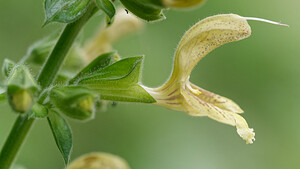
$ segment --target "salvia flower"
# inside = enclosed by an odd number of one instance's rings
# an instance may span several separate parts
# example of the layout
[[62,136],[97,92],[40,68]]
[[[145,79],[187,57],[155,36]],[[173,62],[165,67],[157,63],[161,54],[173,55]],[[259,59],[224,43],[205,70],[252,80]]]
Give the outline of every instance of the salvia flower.
[[232,14],[223,14],[206,18],[196,24],[187,31],[182,38],[175,53],[174,65],[172,75],[166,83],[157,88],[144,87],[156,100],[156,104],[173,110],[184,111],[192,116],[206,116],[219,122],[234,126],[236,126],[238,135],[248,143],[253,143],[255,134],[252,128],[249,128],[247,123],[243,117],[238,114],[243,113],[243,111],[236,103],[231,100],[213,93],[205,90],[191,83],[189,79],[192,70],[201,59],[214,49],[224,44],[235,41],[238,41],[248,37],[251,35],[251,29],[247,22],[247,19],[265,21],[270,23],[281,24],[274,22],[251,17],[247,18]]

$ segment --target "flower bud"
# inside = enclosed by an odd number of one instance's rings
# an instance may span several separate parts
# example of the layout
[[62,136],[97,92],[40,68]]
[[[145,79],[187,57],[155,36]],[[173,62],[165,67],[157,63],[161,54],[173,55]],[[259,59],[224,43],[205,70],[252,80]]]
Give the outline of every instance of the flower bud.
[[38,90],[38,86],[35,81],[35,80],[30,73],[28,69],[28,68],[23,65],[18,65],[13,68],[13,69],[9,75],[8,79],[7,80],[7,93],[11,107],[17,112],[22,113],[24,113],[31,109],[32,104],[35,99],[34,99],[37,94]]
[[94,97],[89,96],[89,97],[86,98],[81,100],[81,101],[78,102],[77,107],[83,111],[86,112],[92,112],[94,108]]
[[12,99],[12,105],[13,105],[15,110],[19,112],[25,112],[31,107],[32,103],[32,98],[30,94],[27,90],[22,89],[20,90],[19,90],[13,94]]
[[94,117],[96,96],[94,95],[92,91],[86,88],[78,86],[58,86],[53,88],[52,88],[50,92],[50,99],[53,104],[63,113],[69,117],[74,119],[81,120],[89,120],[93,118]]
[[92,153],[90,154],[84,155],[80,157],[71,163],[66,169],[130,169],[130,168],[126,161],[119,157],[111,154],[105,153]]

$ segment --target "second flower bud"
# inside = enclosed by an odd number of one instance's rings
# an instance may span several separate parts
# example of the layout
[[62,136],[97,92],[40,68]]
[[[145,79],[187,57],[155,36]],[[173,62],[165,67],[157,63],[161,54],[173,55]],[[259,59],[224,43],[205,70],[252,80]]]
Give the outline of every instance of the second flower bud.
[[57,108],[63,113],[69,117],[74,119],[81,120],[88,120],[93,119],[95,111],[95,102],[97,99],[96,95],[90,90],[84,87],[78,86],[56,86],[51,89],[50,94],[50,99],[53,104]]

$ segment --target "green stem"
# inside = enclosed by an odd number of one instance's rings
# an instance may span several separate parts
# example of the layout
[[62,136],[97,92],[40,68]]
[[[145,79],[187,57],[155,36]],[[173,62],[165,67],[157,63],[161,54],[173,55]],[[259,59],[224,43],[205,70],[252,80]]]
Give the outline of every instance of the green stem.
[[[38,82],[41,86],[43,90],[48,87],[52,84],[55,79],[58,72],[63,64],[68,52],[81,29],[84,25],[89,19],[97,10],[96,4],[91,3],[85,13],[81,18],[74,22],[66,25],[50,55],[48,56],[47,60],[41,70],[38,77]],[[0,169],[9,169],[13,163],[19,150],[27,135],[32,125],[35,120],[34,119],[30,119],[26,116],[22,116],[20,115],[15,122],[13,127],[0,153]]]
[[97,9],[94,3],[91,3],[91,4],[88,8],[85,14],[78,20],[65,26],[65,27],[60,37],[44,65],[38,77],[38,82],[43,89],[51,85],[52,83],[55,79],[58,72],[63,64],[67,54],[82,27],[87,21],[97,10]]
[[13,127],[2,149],[0,156],[0,169],[9,169],[11,165],[14,161],[16,156],[30,129],[34,121],[34,119],[28,119],[28,118],[25,114],[25,116],[20,115],[15,122]]

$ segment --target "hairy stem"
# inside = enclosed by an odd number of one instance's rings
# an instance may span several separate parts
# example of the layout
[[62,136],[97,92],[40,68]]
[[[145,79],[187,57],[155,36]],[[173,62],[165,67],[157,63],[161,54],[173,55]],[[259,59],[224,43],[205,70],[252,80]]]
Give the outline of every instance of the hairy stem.
[[[52,84],[55,79],[57,74],[64,62],[68,52],[81,29],[84,25],[89,19],[97,10],[96,4],[91,3],[85,13],[81,18],[74,22],[66,25],[59,38],[55,46],[52,51],[48,57],[41,70],[38,77],[38,82],[41,86],[43,90],[48,87]],[[13,127],[0,153],[0,169],[9,169],[13,163],[31,127],[35,120],[33,119],[28,119],[27,115],[23,116],[20,115],[15,122]]]
[[9,169],[15,158],[29,131],[34,121],[34,119],[28,119],[28,118],[25,114],[25,116],[20,115],[15,122],[13,127],[2,149],[0,156],[0,169]]

